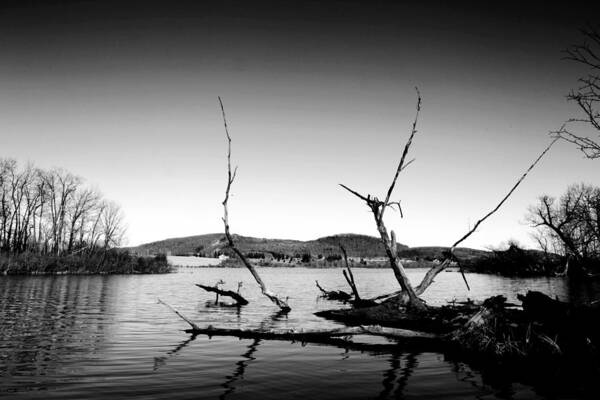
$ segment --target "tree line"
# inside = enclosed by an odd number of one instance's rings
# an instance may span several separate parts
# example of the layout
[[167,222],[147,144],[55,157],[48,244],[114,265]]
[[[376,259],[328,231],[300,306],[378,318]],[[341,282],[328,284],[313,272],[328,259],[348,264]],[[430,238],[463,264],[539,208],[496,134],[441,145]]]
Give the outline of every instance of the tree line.
[[590,185],[582,183],[570,186],[564,194],[559,198],[546,195],[540,197],[538,203],[530,208],[528,218],[530,224],[539,230],[535,237],[541,248],[546,252],[561,254],[578,269],[594,268],[600,266],[600,187]]
[[40,254],[63,255],[79,253],[90,254],[98,250],[106,250],[121,244],[125,232],[123,212],[115,202],[108,200],[97,190],[87,185],[83,179],[63,169],[55,168],[47,170],[35,167],[33,164],[19,165],[15,159],[0,158],[0,252],[5,254],[31,252]]

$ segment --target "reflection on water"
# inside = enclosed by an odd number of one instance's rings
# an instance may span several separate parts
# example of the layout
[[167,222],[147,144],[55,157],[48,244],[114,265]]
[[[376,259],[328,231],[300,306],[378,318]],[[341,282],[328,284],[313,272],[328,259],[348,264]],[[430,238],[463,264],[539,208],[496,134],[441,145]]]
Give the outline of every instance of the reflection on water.
[[378,399],[401,398],[408,381],[414,370],[418,365],[417,355],[413,353],[407,354],[404,359],[404,366],[402,366],[402,354],[392,354],[389,361],[390,363],[390,369],[386,370],[384,374],[383,385],[383,389],[379,394]]
[[[390,352],[390,345],[342,348],[285,342],[189,336],[181,331],[188,326],[155,300],[160,297],[200,325],[212,324],[229,327],[326,329],[340,326],[335,322],[323,320],[313,315],[315,311],[343,306],[337,303],[319,299],[314,279],[330,290],[347,289],[340,270],[288,269],[265,269],[260,272],[269,287],[290,299],[293,310],[288,314],[279,313],[261,294],[247,271],[239,269],[213,268],[184,271],[176,274],[149,276],[106,276],[0,277],[0,397],[20,396],[65,399],[117,397],[190,398],[283,398],[364,398],[482,398],[498,396],[505,398],[545,398],[530,387],[512,382],[504,374],[487,371],[481,372],[436,353],[416,353],[397,348]],[[516,301],[516,294],[533,288],[574,302],[593,298],[598,289],[553,278],[520,280],[473,274],[467,274],[472,291],[467,292],[459,273],[442,273],[426,294],[426,300],[433,304],[469,298],[481,299],[493,294],[505,294],[510,301]],[[215,305],[213,297],[192,284],[210,283],[223,278],[229,285],[243,280],[243,294],[252,303],[243,308]],[[396,290],[392,271],[387,270],[356,269],[354,274],[364,298]],[[408,275],[417,281],[425,272],[411,269]]]
[[243,378],[247,365],[256,358],[253,356],[261,342],[261,339],[254,339],[254,341],[247,347],[247,351],[241,355],[242,359],[236,362],[236,367],[234,373],[231,375],[226,377],[227,381],[221,385],[226,389],[219,397],[219,399],[225,399],[234,392],[236,388],[235,383],[237,380]]
[[[70,361],[85,358],[92,358],[101,351],[105,336],[111,328],[111,313],[106,299],[110,296],[106,278],[96,278],[93,283],[88,280],[55,277],[29,278],[18,277],[0,280],[0,313],[2,320],[0,331],[0,374],[4,377],[10,377],[13,383],[32,389],[44,388],[43,380],[38,377],[56,374]],[[85,319],[86,323],[82,324],[81,319]]]

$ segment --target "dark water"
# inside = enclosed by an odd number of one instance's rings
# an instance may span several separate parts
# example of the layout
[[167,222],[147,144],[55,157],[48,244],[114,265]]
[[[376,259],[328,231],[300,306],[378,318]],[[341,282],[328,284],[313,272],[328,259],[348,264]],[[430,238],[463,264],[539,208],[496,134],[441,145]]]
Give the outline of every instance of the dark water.
[[[276,314],[277,309],[260,295],[248,272],[242,269],[205,268],[201,269],[183,269],[177,274],[141,276],[0,277],[0,397],[59,399],[104,398],[162,398],[167,399],[226,398],[305,399],[376,398],[463,399],[512,398],[516,399],[559,398],[561,394],[545,391],[543,386],[519,383],[509,378],[483,374],[468,364],[449,360],[443,354],[402,351],[377,353],[298,343],[201,336],[193,338],[182,332],[188,326],[164,306],[156,303],[159,297],[201,325],[210,324],[229,327],[326,328],[339,325],[313,316],[314,311],[341,307],[338,303],[319,300],[315,279],[327,288],[347,290],[340,270],[288,269],[261,269],[262,277],[275,292],[288,296],[292,311],[286,318]],[[515,295],[533,289],[555,295],[562,299],[579,300],[592,296],[580,287],[574,289],[561,279],[539,279],[517,280],[485,275],[468,275],[472,290],[467,292],[459,274],[448,272],[440,275],[425,297],[432,304],[454,299],[483,298],[491,294],[503,294],[515,302]],[[242,292],[252,303],[240,310],[212,305],[213,296],[195,287],[193,283],[214,283],[223,278],[229,288],[236,288],[239,280],[245,282]],[[365,297],[397,290],[392,271],[356,269],[355,274],[359,289]],[[418,280],[425,271],[411,270],[408,275]],[[564,396],[579,396],[577,388]]]

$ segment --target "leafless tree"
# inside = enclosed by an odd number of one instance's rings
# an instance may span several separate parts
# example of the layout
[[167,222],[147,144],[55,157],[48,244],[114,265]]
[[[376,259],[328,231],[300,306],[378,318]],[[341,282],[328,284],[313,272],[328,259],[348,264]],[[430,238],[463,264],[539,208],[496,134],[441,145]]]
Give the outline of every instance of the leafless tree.
[[26,251],[57,254],[70,253],[86,248],[95,249],[98,243],[103,243],[105,249],[119,245],[124,232],[122,211],[115,204],[105,201],[100,193],[84,186],[81,178],[61,169],[42,170],[29,164],[21,168],[14,159],[0,159],[0,251],[18,253]]
[[106,201],[101,214],[101,220],[104,245],[104,249],[121,245],[122,240],[125,232],[124,229],[124,215],[119,205],[111,201]]
[[[567,60],[575,61],[589,68],[587,75],[579,79],[579,87],[571,91],[567,96],[568,101],[573,102],[578,106],[581,115],[570,119],[557,131],[552,134],[574,144],[583,152],[586,157],[591,159],[600,158],[600,111],[598,107],[600,102],[600,34],[598,29],[589,28],[582,30],[584,39],[582,44],[574,45],[565,50]],[[592,130],[599,138],[591,138],[579,132],[581,126]]]
[[[554,139],[535,160],[496,206],[476,223],[471,230],[464,235],[450,247],[443,262],[431,268],[418,286],[413,287],[406,274],[400,258],[398,257],[396,237],[393,230],[389,234],[384,222],[384,213],[386,209],[396,207],[402,216],[400,201],[390,201],[399,174],[415,160],[406,161],[408,154],[417,130],[418,117],[421,109],[421,97],[417,88],[417,100],[416,113],[408,140],[405,146],[395,173],[384,200],[380,200],[376,197],[369,195],[365,196],[350,188],[345,185],[339,184],[345,189],[365,202],[372,212],[379,234],[395,276],[401,288],[401,292],[399,296],[403,303],[417,310],[422,310],[426,308],[425,304],[419,297],[433,282],[434,278],[452,262],[459,262],[454,253],[458,245],[463,242],[474,233],[479,226],[502,206],[530,172],[558,139]],[[469,286],[463,273],[462,277]]]
[[263,294],[267,297],[283,311],[290,311],[291,309],[287,303],[269,290],[254,267],[236,246],[230,231],[228,215],[228,203],[230,195],[231,186],[234,182],[237,170],[237,167],[232,170],[231,165],[231,137],[229,133],[224,107],[221,99],[219,96],[219,103],[221,108],[223,120],[228,146],[227,158],[228,170],[228,177],[224,200],[222,202],[224,210],[223,220],[225,232],[229,247],[230,247],[248,269],[260,287]]
[[538,204],[530,207],[528,219],[532,226],[538,229],[539,233],[546,242],[552,243],[555,248],[560,249],[562,254],[581,263],[587,260],[600,258],[600,188],[584,184],[571,185],[559,199],[546,195],[540,196]]

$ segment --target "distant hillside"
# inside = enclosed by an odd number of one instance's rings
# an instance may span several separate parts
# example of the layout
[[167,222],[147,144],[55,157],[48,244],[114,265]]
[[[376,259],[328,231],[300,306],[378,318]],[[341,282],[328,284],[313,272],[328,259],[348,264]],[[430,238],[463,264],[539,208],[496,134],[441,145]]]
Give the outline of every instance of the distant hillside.
[[[258,238],[234,235],[234,239],[238,248],[249,258],[262,259],[258,265],[271,266],[289,265],[296,258],[295,265],[310,266],[320,268],[342,266],[340,244],[344,246],[355,265],[370,267],[386,267],[388,262],[376,259],[387,256],[379,238],[365,235],[351,234],[339,234],[306,241]],[[454,251],[465,271],[498,274],[509,276],[537,276],[542,275],[551,276],[564,269],[564,259],[557,255],[547,254],[538,250],[527,250],[512,246],[505,250],[486,251],[461,247]],[[207,257],[214,257],[222,254],[233,255],[226,243],[225,235],[220,233],[167,239],[130,248],[129,251],[141,255],[150,255],[170,252],[171,255],[191,255],[196,254]],[[425,267],[433,265],[433,260],[443,260],[448,247],[434,246],[410,248],[402,244],[397,244],[399,258],[412,260],[416,263],[405,263],[407,267]]]
[[[308,241],[258,238],[234,235],[234,239],[239,249],[244,253],[261,253],[282,254],[288,256],[296,256],[308,253],[315,257],[321,255],[325,257],[329,255],[340,254],[339,244],[344,246],[350,257],[383,257],[385,254],[383,246],[378,238],[365,235],[351,234],[339,234]],[[177,238],[173,238],[145,244],[135,247],[129,248],[130,251],[142,254],[153,254],[169,252],[173,255],[196,254],[200,253],[208,257],[227,252],[224,234],[217,233]],[[409,249],[406,245],[398,244],[398,249],[402,250]]]
[[[450,247],[431,246],[429,247],[417,247],[402,249],[399,250],[399,255],[401,258],[412,259],[421,259],[431,261],[435,259],[442,260],[444,257],[443,252],[448,250]],[[487,251],[460,247],[455,249],[454,254],[461,260],[465,260],[478,259],[486,256],[491,253]]]

